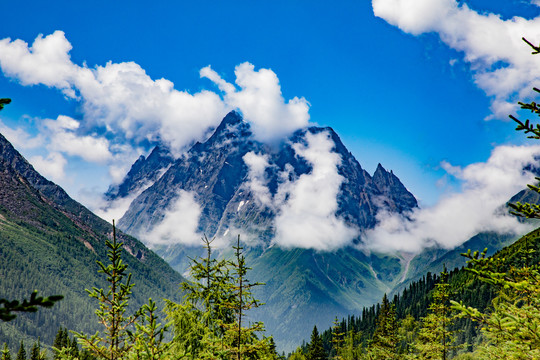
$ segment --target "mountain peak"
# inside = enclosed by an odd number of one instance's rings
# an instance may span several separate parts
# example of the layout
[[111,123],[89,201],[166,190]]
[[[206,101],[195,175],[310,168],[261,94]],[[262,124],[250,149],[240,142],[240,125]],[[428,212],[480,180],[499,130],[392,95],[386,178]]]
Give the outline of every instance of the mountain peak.
[[141,155],[133,165],[121,183],[117,185],[111,185],[105,194],[105,198],[110,201],[128,196],[131,192],[136,191],[142,187],[157,180],[162,173],[174,160],[173,156],[170,153],[169,149],[161,145],[157,145],[147,157]]
[[242,119],[242,115],[237,112],[233,110],[226,115],[221,122],[209,139],[204,143],[203,142],[204,146],[210,146],[214,144],[223,142],[224,140],[228,140],[238,138],[246,138],[251,136],[250,125]]
[[225,116],[218,127],[216,128],[215,133],[218,133],[224,131],[227,127],[232,126],[234,126],[243,122],[242,114],[241,116],[237,111],[233,110],[232,110]]
[[393,204],[386,204],[387,207],[400,213],[414,208],[418,206],[415,198],[406,188],[399,179],[399,178],[394,175],[392,170],[389,172],[379,163],[375,172],[372,178],[374,184],[380,192],[393,200]]

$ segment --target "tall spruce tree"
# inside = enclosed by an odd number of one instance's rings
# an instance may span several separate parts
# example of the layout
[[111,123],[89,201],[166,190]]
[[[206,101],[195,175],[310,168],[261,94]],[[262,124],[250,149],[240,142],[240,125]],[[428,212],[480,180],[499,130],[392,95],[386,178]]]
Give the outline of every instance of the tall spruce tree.
[[384,294],[376,321],[376,328],[367,350],[368,359],[398,359],[398,323],[396,317],[395,308],[394,304],[390,303],[386,294]]
[[19,349],[17,355],[16,360],[27,360],[26,357],[26,352],[25,348],[24,343],[25,342],[21,341]]
[[335,352],[334,359],[337,360],[343,360],[342,354],[342,350],[344,341],[345,332],[342,328],[342,323],[338,319],[336,315],[333,323],[332,332],[332,338],[331,340],[332,344],[332,348]]
[[104,326],[104,337],[97,333],[91,336],[80,333],[76,333],[77,338],[82,345],[97,357],[110,360],[125,359],[130,351],[133,345],[129,340],[129,331],[138,317],[142,315],[142,310],[136,311],[133,315],[125,316],[131,294],[131,290],[134,285],[131,281],[131,273],[126,274],[127,266],[121,259],[122,243],[117,242],[115,225],[113,220],[113,238],[112,242],[107,240],[105,245],[109,248],[108,253],[108,258],[111,264],[105,265],[100,261],[96,261],[99,267],[99,272],[105,274],[109,283],[108,290],[94,288],[87,291],[90,297],[96,298],[99,302],[99,307],[96,311],[99,323]]
[[314,326],[311,336],[309,345],[308,346],[308,350],[306,356],[306,360],[325,360],[329,357],[323,346],[323,342],[319,334],[318,330],[316,326]]
[[232,291],[233,295],[232,300],[228,307],[232,309],[236,315],[236,321],[226,325],[227,331],[231,340],[236,359],[240,360],[246,356],[251,357],[256,356],[257,352],[265,351],[269,344],[263,341],[259,341],[256,333],[264,331],[264,326],[262,322],[252,322],[248,325],[244,326],[246,311],[261,306],[261,302],[252,295],[252,288],[263,285],[262,283],[251,283],[247,277],[247,273],[250,268],[246,264],[243,248],[240,244],[240,235],[238,235],[237,244],[233,248],[235,251],[235,261],[230,263],[232,264],[235,281]]
[[422,319],[419,334],[413,347],[414,359],[434,359],[447,360],[449,357],[449,352],[455,347],[454,344],[456,339],[454,330],[452,330],[454,318],[451,314],[450,293],[450,288],[448,282],[448,273],[445,267],[433,292],[433,299],[429,307],[429,314]]

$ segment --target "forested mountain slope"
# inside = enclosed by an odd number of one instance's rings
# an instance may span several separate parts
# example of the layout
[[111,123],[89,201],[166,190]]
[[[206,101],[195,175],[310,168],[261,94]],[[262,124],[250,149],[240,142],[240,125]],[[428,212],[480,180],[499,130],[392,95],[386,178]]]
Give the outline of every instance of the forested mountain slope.
[[[95,260],[106,261],[105,239],[112,235],[112,226],[69,197],[63,189],[41,176],[12,146],[0,133],[0,297],[11,299],[27,298],[33,290],[39,290],[41,295],[61,294],[65,297],[51,309],[41,309],[37,313],[18,315],[17,319],[8,323],[0,323],[0,343],[7,341],[13,349],[23,339],[28,343],[40,337],[42,343],[51,344],[60,325],[74,330],[92,333],[98,328],[94,313],[98,303],[89,297],[85,290],[94,287],[107,287],[103,277],[97,273],[98,267]],[[140,306],[151,297],[157,300],[164,298],[180,299],[178,287],[184,279],[161,259],[133,237],[121,233],[117,236],[125,245],[124,261],[129,265],[128,271],[132,273],[135,285],[132,306]]]
[[[483,312],[490,309],[492,300],[496,297],[497,292],[494,286],[479,280],[475,274],[467,270],[466,258],[462,257],[462,266],[449,272],[448,281],[452,300],[466,304]],[[419,280],[411,283],[402,291],[390,298],[394,306],[397,320],[401,321],[410,315],[417,320],[427,315],[429,306],[433,299],[433,290],[440,279],[439,274],[428,273]],[[334,343],[332,339],[336,333],[350,334],[356,333],[355,345],[365,347],[371,339],[376,329],[381,303],[379,302],[370,307],[365,307],[361,312],[353,313],[339,320],[336,327],[327,329],[320,334],[327,352],[335,355]],[[492,257],[501,261],[500,271],[504,272],[512,267],[517,268],[534,264],[540,264],[540,228],[522,237],[512,244],[496,252]],[[453,328],[457,330],[457,345],[469,344],[466,348],[471,349],[479,333],[479,325],[467,319],[457,319]],[[484,249],[471,248],[472,251],[483,251]],[[307,349],[308,344],[304,344],[302,348]]]

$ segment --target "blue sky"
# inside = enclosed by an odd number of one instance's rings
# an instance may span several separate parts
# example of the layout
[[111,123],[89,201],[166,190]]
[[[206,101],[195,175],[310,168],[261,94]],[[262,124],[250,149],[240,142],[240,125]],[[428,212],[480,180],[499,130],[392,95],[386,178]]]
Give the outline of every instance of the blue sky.
[[[512,82],[510,74],[493,80],[496,68],[512,68],[530,75],[540,68],[540,57],[535,61],[526,45],[521,44],[520,35],[540,40],[539,9],[534,0],[474,0],[467,1],[439,0],[299,1],[285,1],[99,1],[89,2],[57,1],[54,6],[40,1],[13,2],[0,24],[0,36],[6,46],[18,39],[31,46],[40,33],[45,38],[60,30],[71,48],[65,60],[79,67],[91,70],[111,64],[135,63],[153,80],[164,78],[174,83],[174,89],[192,94],[210,91],[224,99],[226,95],[213,80],[199,76],[201,69],[210,66],[216,76],[230,84],[235,84],[235,66],[249,62],[255,70],[270,69],[278,77],[285,104],[296,96],[309,106],[309,122],[334,128],[365,169],[372,173],[379,162],[394,172],[425,206],[433,206],[443,197],[461,191],[466,178],[454,175],[472,164],[486,163],[497,146],[525,144],[524,138],[513,131],[514,126],[506,120],[506,115],[520,95],[530,96],[528,81]],[[66,188],[71,195],[83,201],[93,194],[105,191],[112,180],[110,169],[116,170],[116,178],[143,152],[148,151],[153,143],[119,138],[113,133],[106,134],[105,124],[90,121],[88,101],[80,92],[81,81],[64,86],[54,82],[64,76],[39,65],[21,70],[21,61],[6,65],[9,57],[5,48],[0,53],[0,95],[14,100],[0,115],[5,134],[38,169],[43,170],[45,161],[49,161],[48,176]],[[82,143],[99,144],[119,147],[128,144],[132,147],[113,159],[106,154],[67,151],[46,136],[74,132]],[[510,35],[516,44],[496,40],[491,43],[474,37],[486,31],[495,40]],[[44,71],[48,80],[33,77],[32,71]],[[90,109],[104,110],[95,98]],[[513,19],[522,25],[506,24]],[[68,94],[68,88],[75,91],[75,95]],[[498,87],[489,84],[510,84]]]

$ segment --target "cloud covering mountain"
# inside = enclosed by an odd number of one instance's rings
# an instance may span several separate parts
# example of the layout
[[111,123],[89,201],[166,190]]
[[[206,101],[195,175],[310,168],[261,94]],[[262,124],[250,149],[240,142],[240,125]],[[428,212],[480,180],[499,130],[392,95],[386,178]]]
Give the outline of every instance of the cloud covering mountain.
[[203,90],[193,94],[175,89],[173,83],[166,79],[152,79],[141,66],[133,62],[111,63],[89,67],[86,63],[79,65],[73,62],[70,55],[72,47],[62,31],[56,31],[50,35],[37,37],[31,46],[22,40],[0,39],[0,66],[5,75],[17,80],[23,85],[43,85],[60,90],[65,96],[81,103],[81,119],[74,119],[61,114],[55,119],[46,119],[42,125],[42,132],[45,136],[49,155],[36,160],[36,166],[44,165],[56,167],[55,177],[61,177],[66,155],[79,156],[88,162],[108,163],[113,181],[120,181],[127,170],[126,166],[150,145],[164,144],[177,156],[197,140],[202,141],[208,136],[208,132],[217,126],[225,114],[232,109],[238,109],[246,115],[246,120],[253,123],[253,128],[259,139],[266,141],[278,140],[307,125],[309,120],[309,105],[305,99],[296,97],[287,102],[282,96],[279,81],[275,73],[269,69],[256,70],[252,64],[244,63],[235,67],[236,85],[227,82],[221,78],[208,66],[201,70],[201,75],[215,82],[224,94]]

